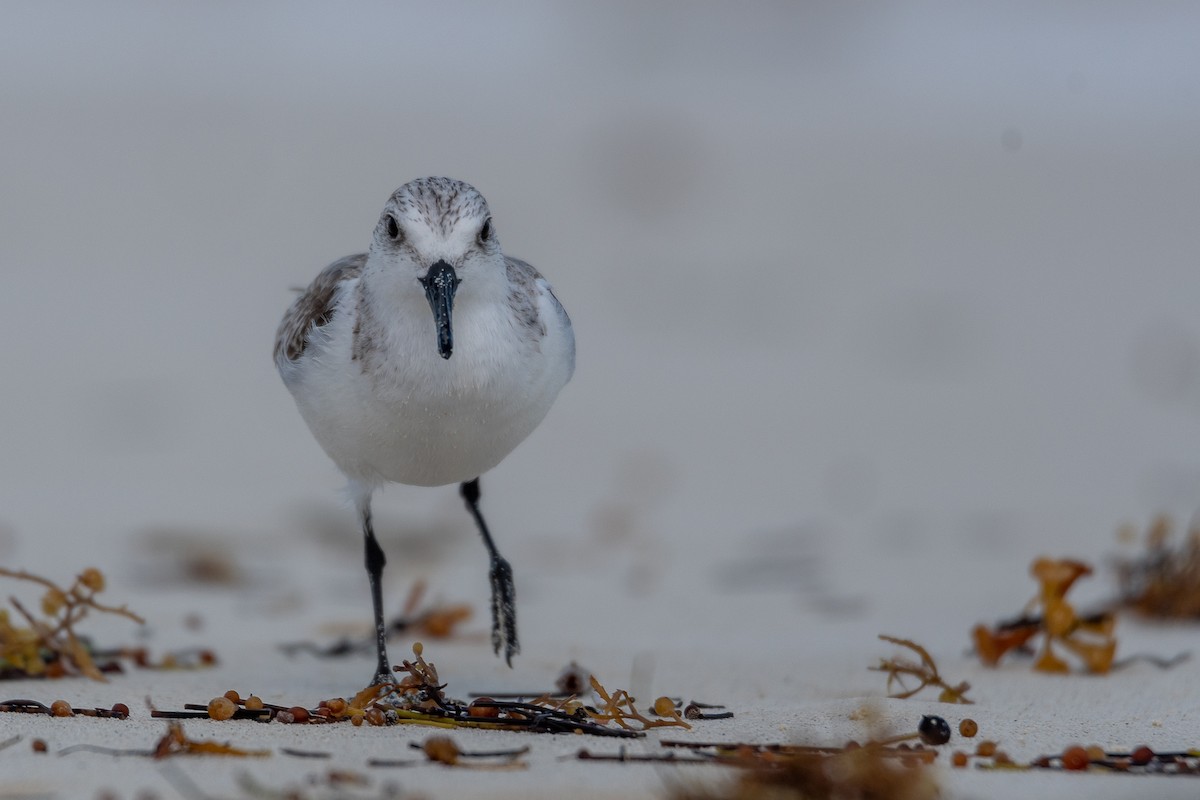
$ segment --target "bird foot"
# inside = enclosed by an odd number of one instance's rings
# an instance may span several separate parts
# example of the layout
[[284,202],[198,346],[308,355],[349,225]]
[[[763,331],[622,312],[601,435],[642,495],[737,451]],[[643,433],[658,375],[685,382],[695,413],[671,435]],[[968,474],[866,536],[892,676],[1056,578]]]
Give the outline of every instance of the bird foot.
[[494,652],[499,656],[502,648],[506,662],[510,668],[512,657],[521,651],[517,635],[515,604],[515,590],[511,567],[503,557],[497,555],[493,558],[490,573],[492,613],[492,641]]
[[381,694],[371,704],[386,709],[410,708],[412,705],[411,698],[406,697],[398,691],[395,675],[389,673],[385,674],[376,674],[373,678],[370,687],[392,687],[387,691]]

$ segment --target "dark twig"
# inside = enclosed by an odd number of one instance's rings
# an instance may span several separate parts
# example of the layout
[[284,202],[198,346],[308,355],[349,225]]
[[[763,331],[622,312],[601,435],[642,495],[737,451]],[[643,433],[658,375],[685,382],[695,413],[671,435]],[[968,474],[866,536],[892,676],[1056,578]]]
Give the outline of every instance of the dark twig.
[[643,762],[685,764],[714,764],[714,759],[709,756],[681,756],[674,752],[655,754],[635,753],[630,755],[623,746],[616,754],[608,753],[593,753],[583,747],[573,756],[565,756],[561,758],[572,758],[579,760],[626,762]]
[[25,713],[33,713],[49,715],[52,713],[49,707],[37,701],[20,699],[14,699],[0,703],[0,711],[6,712]]
[[1113,670],[1126,668],[1140,661],[1149,663],[1162,670],[1169,670],[1191,659],[1191,652],[1183,651],[1172,657],[1168,658],[1151,654],[1132,654],[1113,662],[1112,666]]
[[295,757],[313,759],[327,759],[332,757],[332,753],[323,751],[310,751],[291,748],[283,747],[279,749],[281,753]]
[[418,759],[399,759],[377,758],[371,758],[366,761],[367,766],[376,767],[393,768],[414,766],[428,762]]
[[155,755],[155,751],[151,750],[113,748],[89,743],[83,743],[66,747],[57,751],[57,755],[62,756],[70,755],[77,752],[92,752],[116,756],[132,756],[151,757]]

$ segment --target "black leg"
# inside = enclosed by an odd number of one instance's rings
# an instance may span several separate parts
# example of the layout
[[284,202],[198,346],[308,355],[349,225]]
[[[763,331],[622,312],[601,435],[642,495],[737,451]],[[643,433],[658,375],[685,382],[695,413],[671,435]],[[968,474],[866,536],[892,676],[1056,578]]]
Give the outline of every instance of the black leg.
[[386,641],[387,631],[383,611],[381,584],[382,571],[386,563],[385,554],[378,543],[373,530],[369,501],[359,505],[365,543],[365,559],[373,605],[376,631],[377,655],[377,665],[372,685],[393,682],[393,677],[386,651]]
[[507,665],[511,667],[511,658],[520,651],[516,626],[515,591],[511,567],[497,550],[479,508],[480,491],[478,478],[461,484],[461,494],[476,522],[489,553],[491,565],[490,570],[492,614],[492,642],[495,653],[499,656],[502,646]]

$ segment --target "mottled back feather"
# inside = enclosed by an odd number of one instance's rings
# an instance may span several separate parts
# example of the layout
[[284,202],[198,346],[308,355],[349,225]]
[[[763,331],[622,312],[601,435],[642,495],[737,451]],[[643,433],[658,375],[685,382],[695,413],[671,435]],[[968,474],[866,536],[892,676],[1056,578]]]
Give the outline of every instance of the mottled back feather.
[[274,357],[277,363],[298,360],[307,347],[313,330],[329,323],[333,316],[334,302],[339,284],[343,281],[357,277],[361,274],[367,257],[365,253],[348,256],[334,262],[324,269],[293,304],[283,318],[278,329],[274,349]]
[[510,287],[508,300],[515,316],[531,334],[536,332],[538,338],[544,337],[546,333],[545,323],[540,319],[537,303],[539,289],[537,283],[542,277],[534,267],[525,261],[509,256],[505,256],[506,271]]

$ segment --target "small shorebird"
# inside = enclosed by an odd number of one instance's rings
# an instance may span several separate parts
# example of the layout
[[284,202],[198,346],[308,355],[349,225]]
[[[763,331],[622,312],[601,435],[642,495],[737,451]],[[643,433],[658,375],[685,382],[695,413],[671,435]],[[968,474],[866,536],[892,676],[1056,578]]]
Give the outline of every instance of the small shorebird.
[[512,569],[497,550],[479,509],[479,476],[496,465],[536,428],[573,372],[575,352],[571,322],[546,281],[530,264],[502,253],[486,201],[476,189],[461,181],[434,177],[415,180],[397,189],[384,206],[367,253],[344,257],[324,269],[285,314],[277,332],[273,359],[315,439],[344,473],[361,522],[377,638],[376,684],[391,681],[380,579],[386,560],[373,532],[370,503],[373,491],[388,482],[422,486],[457,484],[490,554],[492,645],[509,663],[518,650]]

